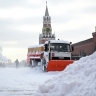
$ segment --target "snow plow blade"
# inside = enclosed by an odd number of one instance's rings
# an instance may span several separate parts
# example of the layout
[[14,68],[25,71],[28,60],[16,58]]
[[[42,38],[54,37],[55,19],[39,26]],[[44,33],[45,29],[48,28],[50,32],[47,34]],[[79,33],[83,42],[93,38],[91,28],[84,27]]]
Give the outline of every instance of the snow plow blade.
[[64,70],[67,66],[68,65],[73,63],[75,61],[73,60],[50,60],[47,67],[47,72],[50,71],[60,71]]

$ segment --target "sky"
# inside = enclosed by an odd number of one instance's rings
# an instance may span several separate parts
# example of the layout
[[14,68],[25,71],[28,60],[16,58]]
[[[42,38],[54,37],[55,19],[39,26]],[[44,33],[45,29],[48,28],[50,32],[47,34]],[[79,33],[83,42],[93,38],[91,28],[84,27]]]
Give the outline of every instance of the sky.
[[[10,59],[14,62],[17,58],[19,61],[27,58],[27,55],[28,47],[32,45],[38,45],[39,43],[39,33],[43,32],[42,31],[43,23],[43,16],[45,15],[46,1],[47,0],[0,0],[0,48],[2,48],[2,50],[0,52],[4,58],[6,58],[5,57]],[[56,39],[61,39],[69,41],[73,43],[74,43],[85,40],[91,38],[92,38],[92,34],[95,30],[96,22],[96,0],[48,0],[47,3],[49,14],[51,16],[51,20],[52,32],[53,34],[55,31]]]

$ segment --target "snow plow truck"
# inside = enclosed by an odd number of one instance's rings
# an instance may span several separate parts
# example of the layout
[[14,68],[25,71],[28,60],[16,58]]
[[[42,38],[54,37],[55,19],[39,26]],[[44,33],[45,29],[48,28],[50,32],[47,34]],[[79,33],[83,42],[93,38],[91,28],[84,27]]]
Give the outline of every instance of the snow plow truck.
[[67,65],[71,64],[75,61],[70,59],[72,58],[71,55],[71,54],[74,49],[74,47],[70,44],[72,43],[67,41],[61,40],[50,40],[48,41],[47,41],[43,44],[41,44],[36,46],[32,46],[28,47],[27,62],[28,66],[32,66],[33,67],[38,66],[38,63],[42,63],[41,64],[43,71],[47,72],[50,71],[61,71],[65,69]]

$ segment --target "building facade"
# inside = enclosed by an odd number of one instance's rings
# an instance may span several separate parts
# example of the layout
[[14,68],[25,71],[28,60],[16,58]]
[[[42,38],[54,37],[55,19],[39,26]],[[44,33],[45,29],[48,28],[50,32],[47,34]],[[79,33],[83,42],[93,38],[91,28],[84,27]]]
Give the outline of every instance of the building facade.
[[[90,38],[86,40],[78,42],[74,44],[73,43],[74,48],[74,52],[72,52],[72,55],[75,56],[81,56],[79,57],[89,55],[95,52],[93,51],[96,51],[96,26],[95,28],[95,32],[92,33],[92,38]],[[49,15],[47,4],[47,1],[46,4],[45,15],[43,17],[43,24],[42,33],[39,34],[39,44],[44,44],[46,41],[51,40],[55,40],[55,32],[54,34],[52,33],[51,18]]]
[[90,38],[86,40],[78,42],[74,44],[73,43],[74,48],[74,52],[71,54],[74,56],[83,56],[90,55],[96,51],[96,26],[95,28],[95,32],[92,33],[92,38]]
[[55,32],[53,35],[52,33],[51,20],[51,16],[50,18],[47,5],[47,1],[46,4],[45,16],[43,16],[43,25],[42,32],[43,33],[39,34],[39,44],[44,44],[45,42],[46,41],[51,40],[55,40]]

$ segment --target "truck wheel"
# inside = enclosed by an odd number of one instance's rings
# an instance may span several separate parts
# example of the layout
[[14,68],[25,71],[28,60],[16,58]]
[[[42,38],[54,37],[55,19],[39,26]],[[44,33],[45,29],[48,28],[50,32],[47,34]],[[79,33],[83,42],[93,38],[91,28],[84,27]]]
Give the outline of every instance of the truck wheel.
[[32,59],[30,62],[30,67],[33,67],[34,65],[34,61]]
[[46,65],[46,60],[43,58],[41,62],[42,66],[43,72],[46,72],[46,68],[45,63]]
[[43,72],[46,72],[46,67],[43,63]]

